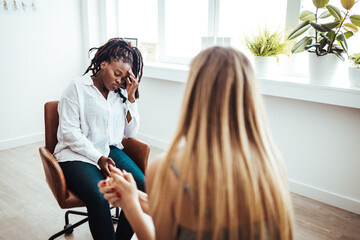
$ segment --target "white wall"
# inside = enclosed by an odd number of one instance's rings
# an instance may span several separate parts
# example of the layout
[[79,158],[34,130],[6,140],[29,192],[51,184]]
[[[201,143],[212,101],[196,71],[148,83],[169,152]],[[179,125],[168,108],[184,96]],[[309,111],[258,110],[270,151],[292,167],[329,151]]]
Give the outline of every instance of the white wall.
[[332,105],[275,97],[265,96],[265,102],[267,110],[269,122],[272,130],[272,134],[283,156],[287,166],[290,188],[292,191],[360,214],[360,190],[359,186],[360,180],[360,150],[359,146],[360,140],[360,109],[336,106]]
[[[277,97],[264,96],[269,122],[274,138],[284,158],[287,168],[291,191],[355,212],[360,214],[360,190],[359,186],[360,180],[360,146],[360,109],[344,107]],[[139,104],[139,110],[142,119],[139,137],[146,141],[150,144],[161,148],[166,149],[173,136],[178,121],[185,84],[176,82],[148,78],[144,78],[141,84],[141,98]]]
[[0,110],[1,114],[0,123],[0,150],[37,141],[43,140],[44,127],[43,122],[43,105],[46,101],[59,99],[63,90],[74,77],[82,74],[86,67],[84,55],[81,22],[80,0],[42,0],[36,1],[39,10],[34,14],[0,14],[0,27],[1,31],[0,44]]
[[138,106],[141,117],[141,121],[139,133],[139,137],[146,141],[152,145],[163,149],[167,148],[174,134],[176,129],[181,108],[182,100],[186,84],[172,81],[166,81],[149,78],[143,78],[139,86],[140,96]]

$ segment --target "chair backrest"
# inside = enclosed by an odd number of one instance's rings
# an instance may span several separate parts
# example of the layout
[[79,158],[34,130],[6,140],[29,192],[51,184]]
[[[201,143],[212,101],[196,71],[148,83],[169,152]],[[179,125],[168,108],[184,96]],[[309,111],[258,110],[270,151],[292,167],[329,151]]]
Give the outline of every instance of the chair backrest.
[[45,127],[45,145],[46,147],[50,152],[52,155],[53,153],[56,145],[58,141],[57,140],[57,131],[59,123],[59,117],[57,109],[59,101],[50,101],[52,102],[47,102],[44,107]]
[[46,102],[44,107],[45,127],[45,147],[40,147],[39,151],[42,161],[47,182],[52,192],[58,203],[61,208],[67,208],[80,207],[85,205],[77,196],[67,189],[65,178],[61,168],[57,161],[53,155],[54,150],[57,143],[57,132],[59,121],[59,116],[57,111],[58,101]]

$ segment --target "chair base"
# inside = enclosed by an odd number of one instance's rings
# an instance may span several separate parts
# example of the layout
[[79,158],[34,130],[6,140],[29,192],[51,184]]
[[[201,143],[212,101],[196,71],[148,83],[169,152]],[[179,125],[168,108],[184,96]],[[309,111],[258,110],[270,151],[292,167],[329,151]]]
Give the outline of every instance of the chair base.
[[[63,230],[56,233],[49,238],[49,240],[52,240],[64,234],[67,235],[72,233],[75,228],[87,222],[88,220],[88,216],[87,212],[76,211],[72,210],[68,210],[65,214],[65,225]],[[69,214],[79,215],[81,216],[85,216],[87,217],[79,221],[74,224],[70,224],[69,218]],[[119,208],[116,208],[116,211],[114,215],[112,215],[112,221],[117,224],[120,213],[120,212]],[[115,207],[111,207],[112,210]]]

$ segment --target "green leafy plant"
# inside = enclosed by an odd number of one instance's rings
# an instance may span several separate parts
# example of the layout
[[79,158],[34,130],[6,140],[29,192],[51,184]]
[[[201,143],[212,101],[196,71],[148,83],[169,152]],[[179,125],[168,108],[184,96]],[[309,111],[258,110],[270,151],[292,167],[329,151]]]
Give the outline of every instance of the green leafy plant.
[[353,65],[354,68],[359,68],[360,70],[360,53],[356,53],[351,55],[350,54],[349,59]]
[[[360,15],[351,14],[351,9],[359,0],[355,2],[355,0],[340,0],[344,10],[341,11],[335,6],[328,4],[329,0],[313,0],[313,3],[316,8],[315,13],[306,9],[300,13],[300,19],[302,22],[289,34],[288,39],[294,39],[300,36],[306,32],[308,32],[308,36],[304,37],[293,46],[291,50],[292,53],[298,53],[305,50],[316,53],[319,57],[330,53],[335,54],[342,60],[345,60],[341,53],[345,52],[347,55],[348,49],[347,39],[353,36],[358,31],[358,27],[360,27]],[[321,23],[319,22],[327,21],[325,20],[332,16],[334,20]]]
[[284,33],[279,31],[272,32],[266,28],[260,29],[259,28],[259,32],[255,35],[245,37],[245,45],[254,56],[271,57],[275,57],[281,54],[288,54],[290,53],[292,41],[286,40]]
[[149,45],[148,43],[141,42],[140,46],[139,47],[142,52],[151,53],[153,52],[153,50]]

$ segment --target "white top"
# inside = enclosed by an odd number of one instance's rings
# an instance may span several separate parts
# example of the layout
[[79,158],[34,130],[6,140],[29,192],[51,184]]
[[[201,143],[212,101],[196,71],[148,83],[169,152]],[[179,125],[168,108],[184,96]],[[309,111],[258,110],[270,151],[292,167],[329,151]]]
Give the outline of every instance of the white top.
[[[89,74],[77,78],[67,87],[62,96],[58,105],[59,123],[57,134],[58,143],[55,148],[54,155],[58,162],[73,161],[77,160],[89,163],[99,167],[97,163],[100,157],[109,155],[111,144],[123,150],[122,141],[123,137],[133,137],[137,134],[139,127],[139,115],[136,102],[130,103],[127,99],[124,104],[122,99],[117,92],[110,91],[106,100],[95,86]],[[128,123],[126,119],[126,114],[129,111],[133,119]],[[127,97],[126,90],[121,89],[123,95]]]

